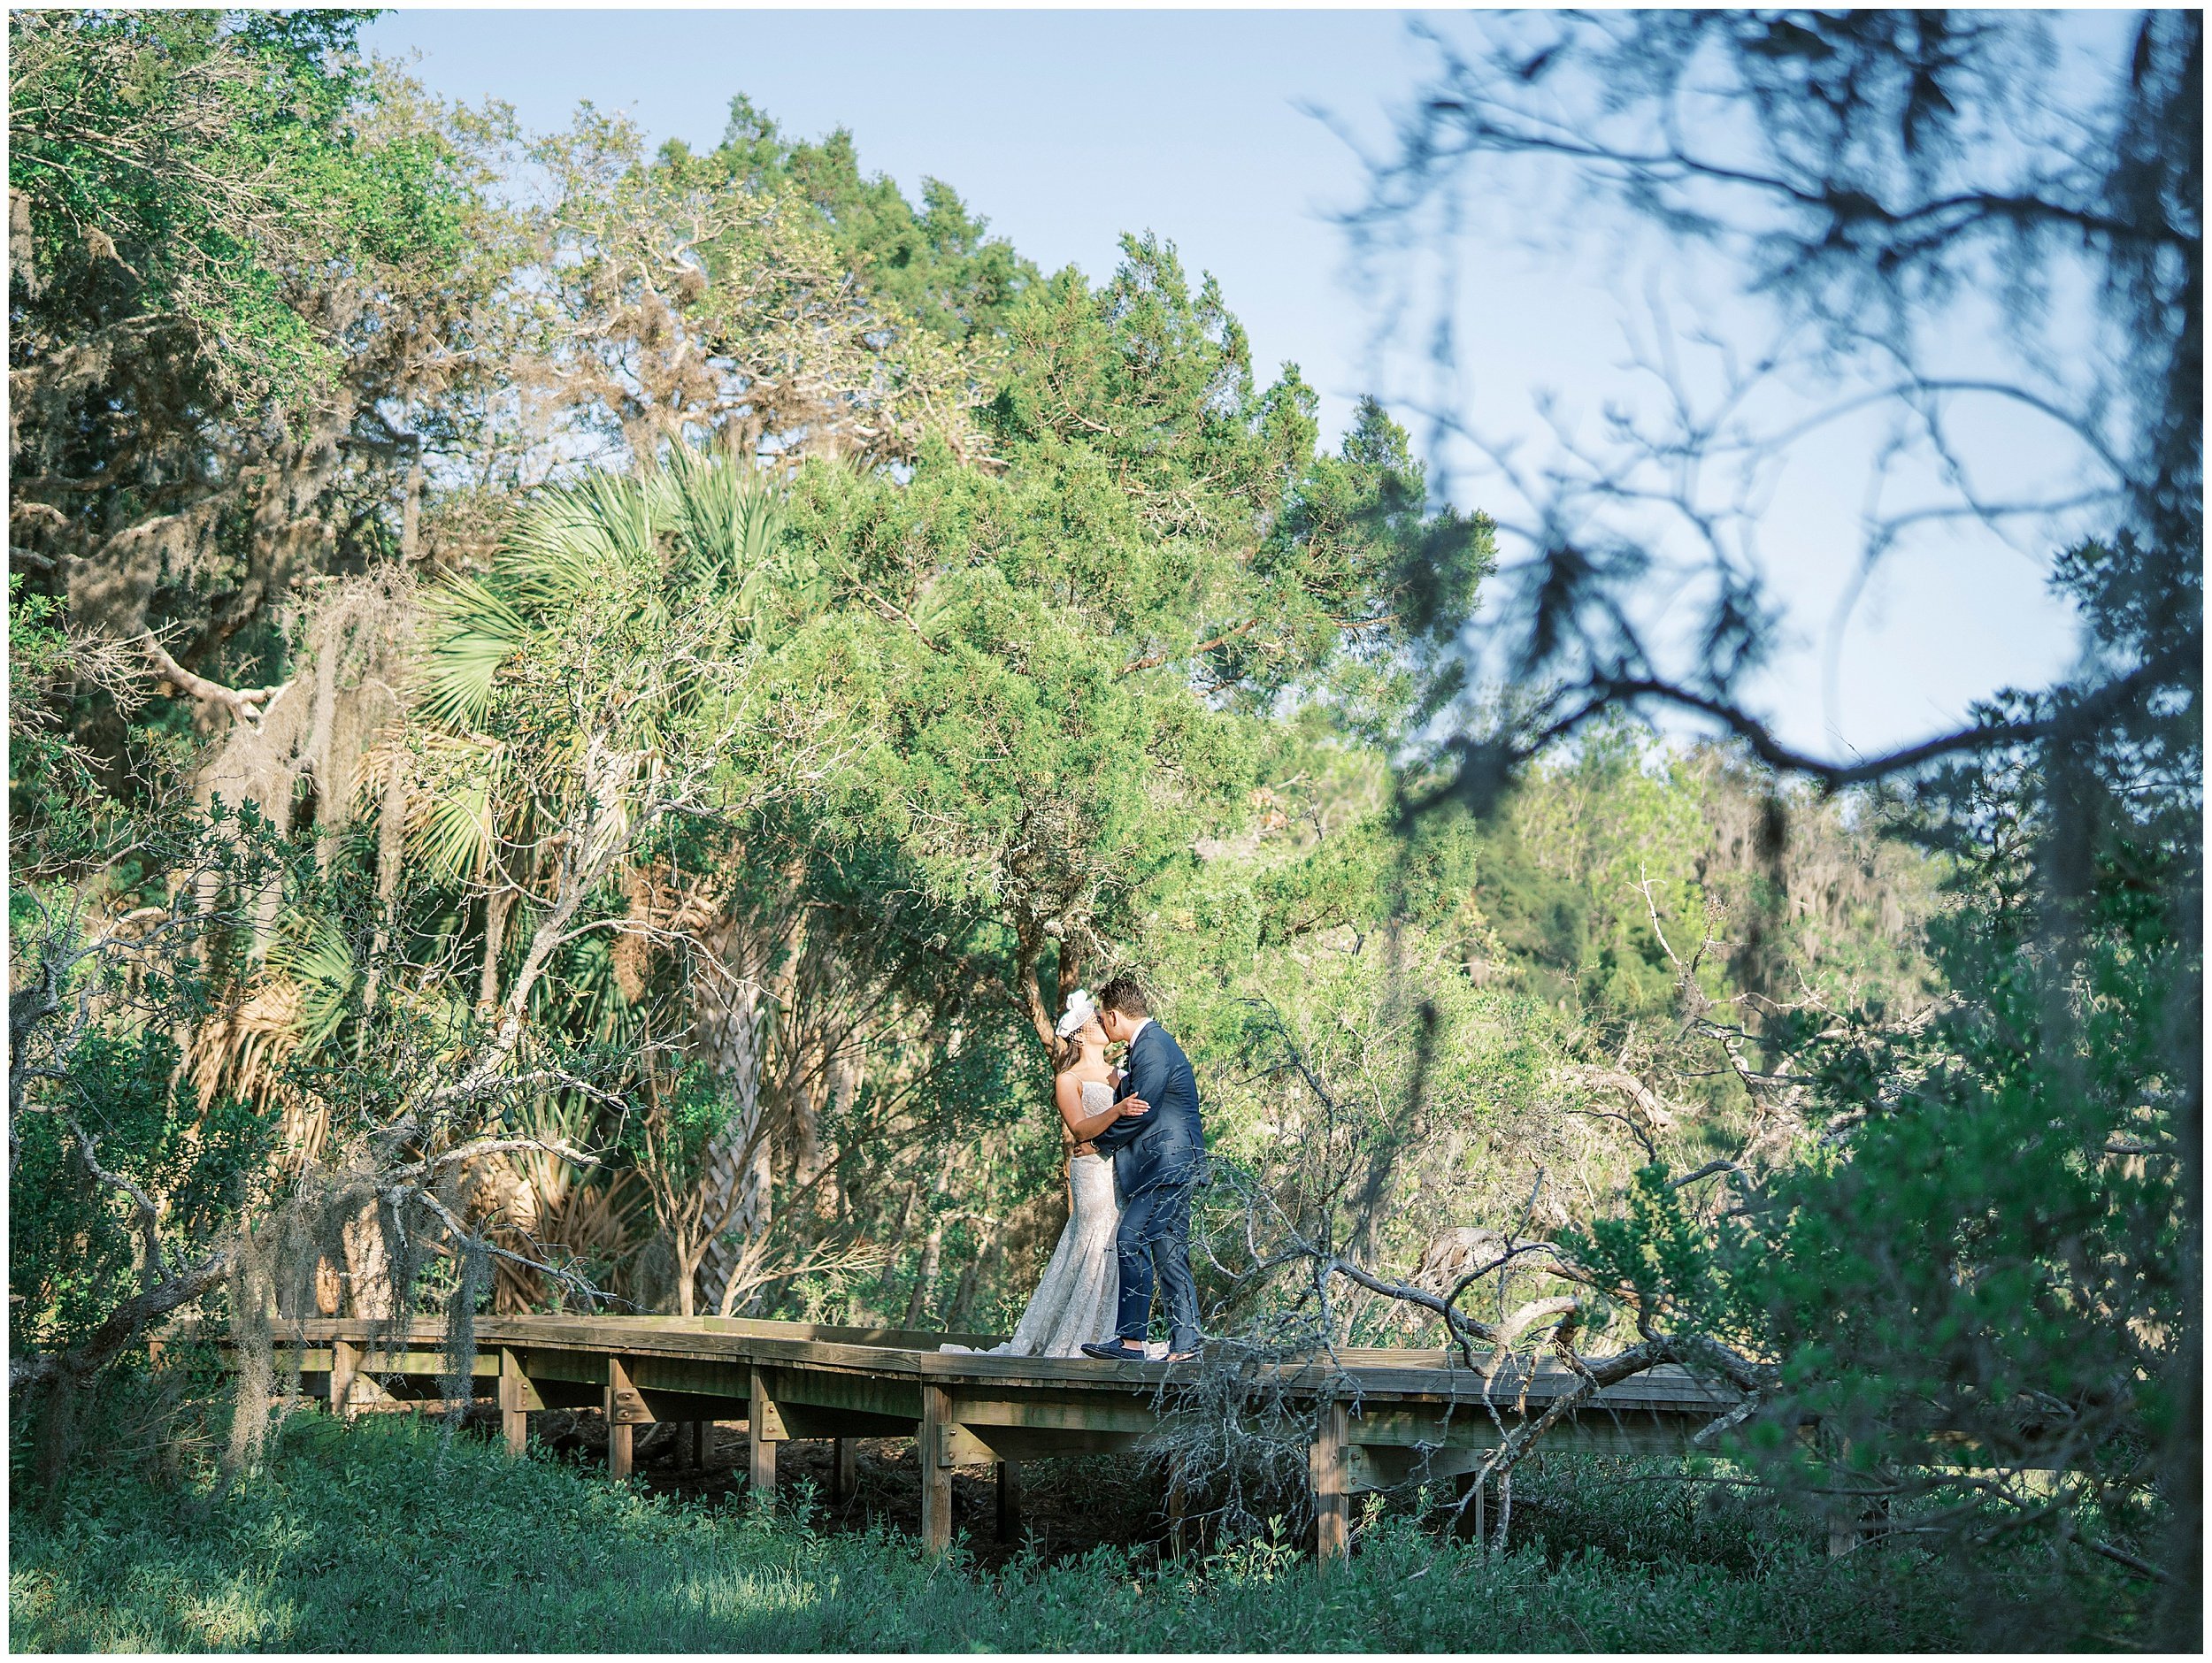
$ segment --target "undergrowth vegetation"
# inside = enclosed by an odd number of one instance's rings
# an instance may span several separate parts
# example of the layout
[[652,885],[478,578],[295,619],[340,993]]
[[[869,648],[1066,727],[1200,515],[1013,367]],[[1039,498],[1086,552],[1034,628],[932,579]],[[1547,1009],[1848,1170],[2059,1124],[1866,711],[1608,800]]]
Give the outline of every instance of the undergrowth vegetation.
[[[1437,1537],[1402,1517],[1371,1512],[1348,1567],[1318,1575],[1309,1555],[1279,1539],[1175,1562],[1148,1545],[1107,1545],[1061,1559],[1025,1552],[989,1569],[965,1544],[933,1566],[911,1538],[880,1521],[842,1533],[826,1529],[810,1493],[787,1488],[775,1510],[655,1496],[542,1453],[513,1463],[491,1445],[426,1422],[379,1418],[346,1428],[314,1414],[293,1418],[270,1444],[266,1464],[225,1491],[209,1468],[159,1479],[119,1462],[72,1487],[50,1511],[17,1508],[11,1523],[10,1644],[16,1652],[251,1650],[383,1652],[1069,1651],[1945,1650],[1972,1644],[1941,1561],[1898,1548],[1828,1560],[1813,1534],[1717,1483],[1686,1483],[1680,1473],[1555,1460],[1523,1481],[1525,1536],[1502,1556]],[[2024,1644],[2113,1644],[2121,1607],[2108,1607],[2093,1629],[2031,1594],[2032,1564],[1989,1596]]]

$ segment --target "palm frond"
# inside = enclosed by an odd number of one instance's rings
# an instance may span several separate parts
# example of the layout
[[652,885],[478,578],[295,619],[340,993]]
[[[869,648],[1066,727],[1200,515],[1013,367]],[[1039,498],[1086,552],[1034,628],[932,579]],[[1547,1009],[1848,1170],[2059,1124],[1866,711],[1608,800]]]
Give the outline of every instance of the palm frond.
[[636,590],[658,574],[661,516],[656,512],[655,493],[645,485],[617,475],[590,475],[574,486],[542,494],[519,516],[498,560],[498,572],[514,584],[518,599],[528,606],[553,611]]
[[465,575],[449,579],[432,598],[433,628],[422,703],[424,713],[433,721],[448,728],[465,729],[480,725],[488,711],[499,669],[527,648],[535,630],[520,610],[486,583]]
[[481,871],[489,859],[493,838],[490,812],[490,793],[488,782],[480,778],[457,783],[443,792],[428,794],[422,801],[419,821],[410,827],[411,850],[440,876],[453,880],[465,880]]
[[676,451],[657,478],[665,482],[670,514],[687,567],[695,574],[733,587],[745,616],[753,617],[764,591],[778,576],[778,556],[785,519],[781,500],[772,483],[757,471],[685,449]]
[[296,914],[272,944],[268,962],[272,973],[290,982],[298,993],[293,1023],[300,1048],[311,1052],[327,1041],[343,1023],[351,999],[363,977],[350,941],[334,922],[311,914]]

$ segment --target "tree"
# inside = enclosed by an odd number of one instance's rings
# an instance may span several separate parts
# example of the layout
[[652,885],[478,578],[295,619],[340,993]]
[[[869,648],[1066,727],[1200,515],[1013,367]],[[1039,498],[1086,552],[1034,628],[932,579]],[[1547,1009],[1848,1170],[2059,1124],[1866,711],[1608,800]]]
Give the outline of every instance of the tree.
[[978,455],[972,419],[987,343],[939,333],[865,281],[859,255],[841,242],[837,226],[794,185],[671,151],[648,162],[634,127],[585,109],[572,131],[539,142],[531,156],[553,182],[552,203],[530,220],[530,264],[514,295],[527,320],[518,342],[528,356],[520,379],[527,399],[553,402],[551,419],[523,409],[518,443],[540,447],[562,433],[598,441],[601,459],[618,466],[650,464],[669,444],[715,441],[734,455],[846,456],[865,468],[912,460],[927,432],[963,456]]
[[741,94],[733,99],[724,137],[717,149],[694,159],[674,141],[663,155],[676,167],[741,183],[750,192],[769,196],[790,191],[810,203],[822,217],[837,242],[841,262],[867,290],[953,341],[1002,333],[1013,303],[1039,274],[1004,239],[987,237],[987,221],[972,213],[949,184],[926,177],[918,212],[887,175],[863,179],[849,133],[841,127],[818,143],[789,140],[773,120]]
[[[140,644],[161,678],[204,709],[252,721],[288,671],[279,620],[294,579],[361,561],[394,542],[412,557],[427,454],[443,442],[446,401],[476,370],[465,349],[472,317],[502,272],[499,240],[480,197],[488,130],[435,108],[403,81],[349,57],[355,13],[24,13],[11,19],[12,563],[66,602],[73,625]],[[240,690],[229,679],[257,672],[275,681]]]
[[843,824],[892,824],[932,894],[1005,932],[1004,992],[1043,1041],[1061,1000],[1106,960],[1108,940],[1135,936],[1145,885],[1189,854],[1193,835],[1248,809],[1253,747],[1270,705],[1333,686],[1362,668],[1394,674],[1398,708],[1416,699],[1440,617],[1400,606],[1420,567],[1448,594],[1466,595],[1488,557],[1486,523],[1422,513],[1423,483],[1397,432],[1371,407],[1339,457],[1317,456],[1310,397],[1291,368],[1264,394],[1255,388],[1242,335],[1210,280],[1194,292],[1171,248],[1133,237],[1116,278],[1094,295],[1070,272],[1025,294],[1010,324],[1010,375],[988,409],[999,471],[961,468],[944,452],[926,453],[905,483],[811,467],[795,482],[795,526],[853,603],[824,622],[810,673],[822,686],[842,688],[871,749]]

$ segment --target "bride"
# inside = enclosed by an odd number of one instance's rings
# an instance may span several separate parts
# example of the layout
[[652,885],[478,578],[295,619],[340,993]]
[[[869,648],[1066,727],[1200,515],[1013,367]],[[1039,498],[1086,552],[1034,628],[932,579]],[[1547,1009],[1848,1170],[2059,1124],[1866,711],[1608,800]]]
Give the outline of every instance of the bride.
[[[1111,1158],[1099,1154],[1089,1141],[1119,1116],[1113,1098],[1119,1074],[1104,1059],[1108,1040],[1087,992],[1077,990],[1056,1025],[1055,1101],[1073,1143],[1068,1167],[1072,1210],[1053,1255],[1011,1337],[991,1353],[1019,1356],[1076,1357],[1086,1342],[1102,1342],[1115,1332],[1118,1287],[1115,1241],[1121,1209]],[[947,1345],[945,1352],[970,1349]]]

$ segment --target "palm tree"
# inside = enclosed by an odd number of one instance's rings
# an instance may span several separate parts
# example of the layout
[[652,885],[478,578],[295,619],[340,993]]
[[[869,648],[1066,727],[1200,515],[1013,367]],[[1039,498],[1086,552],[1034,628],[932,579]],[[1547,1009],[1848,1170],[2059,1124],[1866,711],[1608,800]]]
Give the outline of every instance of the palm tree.
[[[760,1123],[760,1081],[771,1007],[727,918],[710,915],[672,923],[635,908],[580,926],[572,921],[587,891],[616,879],[631,893],[651,885],[636,858],[656,820],[672,811],[728,817],[772,794],[794,763],[765,671],[776,644],[819,605],[812,574],[784,548],[780,500],[764,476],[734,462],[682,450],[638,477],[595,476],[526,506],[490,572],[451,580],[435,597],[419,732],[412,739],[420,787],[410,814],[410,853],[485,902],[484,1000],[497,987],[503,902],[525,906],[534,922],[496,1019],[516,1031],[553,954],[590,928],[634,931],[656,947],[678,947],[687,966],[691,1048],[718,1078],[728,1121],[695,1162],[674,1154],[684,1140],[647,1135],[640,1154],[676,1263],[678,1310],[690,1311],[701,1262],[727,1231],[756,1232],[766,1221],[765,1133]],[[584,1017],[604,1032],[604,1012]]]

